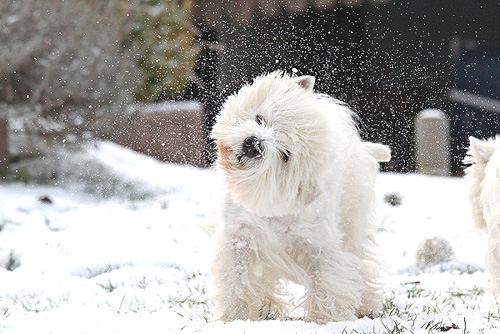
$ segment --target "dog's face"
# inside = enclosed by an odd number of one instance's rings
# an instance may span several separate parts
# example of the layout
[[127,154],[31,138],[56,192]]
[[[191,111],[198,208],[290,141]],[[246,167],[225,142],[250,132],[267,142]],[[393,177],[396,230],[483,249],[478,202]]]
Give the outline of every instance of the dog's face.
[[262,216],[279,216],[296,212],[315,198],[318,194],[318,181],[331,157],[330,125],[322,107],[324,97],[313,92],[314,78],[309,76],[294,78],[280,72],[276,72],[255,79],[252,85],[245,86],[237,93],[227,99],[214,127],[212,135],[218,145],[218,166],[226,173],[226,184],[236,202],[242,205],[248,210]]

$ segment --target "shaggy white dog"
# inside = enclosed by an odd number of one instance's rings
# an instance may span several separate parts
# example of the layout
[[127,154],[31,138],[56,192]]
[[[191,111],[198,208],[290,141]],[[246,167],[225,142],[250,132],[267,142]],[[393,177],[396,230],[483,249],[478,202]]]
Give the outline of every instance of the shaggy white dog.
[[486,266],[493,278],[491,288],[494,293],[500,293],[500,136],[486,140],[480,140],[470,136],[470,145],[467,157],[464,159],[464,163],[471,164],[466,170],[466,177],[469,189],[469,197],[474,224],[476,228],[486,230],[488,238],[488,243],[486,255]]
[[313,92],[314,76],[292,77],[281,72],[274,72],[258,78],[227,99],[213,129],[213,135],[218,147],[218,167],[224,172],[226,192],[216,233],[217,250],[212,266],[214,290],[212,296],[215,306],[215,318],[222,320],[284,318],[288,313],[288,303],[282,298],[285,293],[284,284],[288,281],[304,286],[306,293],[304,297],[305,320],[323,323],[330,321],[352,320],[359,316],[375,314],[381,308],[382,298],[377,282],[378,268],[372,252],[375,228],[373,222],[375,202],[373,185],[378,171],[378,161],[389,161],[391,152],[386,146],[361,141],[352,113],[344,104],[328,96]]

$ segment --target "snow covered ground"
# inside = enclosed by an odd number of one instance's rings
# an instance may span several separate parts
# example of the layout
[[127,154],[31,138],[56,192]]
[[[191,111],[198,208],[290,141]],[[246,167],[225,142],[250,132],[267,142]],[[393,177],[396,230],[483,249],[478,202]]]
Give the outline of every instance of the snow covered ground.
[[[213,171],[164,164],[109,143],[101,143],[76,157],[80,164],[68,159],[64,174],[68,181],[49,186],[38,186],[21,183],[0,183],[0,333],[261,333],[500,333],[500,306],[497,299],[488,292],[489,277],[483,266],[485,235],[472,229],[463,179],[430,177],[415,175],[381,174],[377,186],[380,204],[378,216],[380,256],[387,270],[384,276],[386,300],[383,315],[378,318],[318,325],[304,322],[297,317],[287,321],[237,322],[229,323],[211,322],[211,304],[208,298],[209,282],[210,240],[201,227],[210,222],[217,176]],[[415,252],[419,242],[436,236],[449,240],[456,255],[449,262],[428,267],[416,267]],[[91,174],[107,171],[102,180],[95,176],[91,183],[85,178],[78,179],[79,169]],[[120,181],[129,194],[121,196],[113,192],[102,191],[101,187],[120,189]],[[149,195],[145,196],[128,196],[136,190]]]

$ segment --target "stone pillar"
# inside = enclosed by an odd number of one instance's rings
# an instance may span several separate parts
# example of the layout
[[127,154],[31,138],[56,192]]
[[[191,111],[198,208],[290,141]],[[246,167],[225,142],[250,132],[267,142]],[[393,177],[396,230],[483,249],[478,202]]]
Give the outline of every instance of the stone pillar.
[[8,136],[7,129],[7,120],[4,118],[0,117],[0,179],[1,181],[1,176],[4,175],[7,169],[8,164],[10,160],[7,137]]
[[443,111],[436,109],[427,109],[418,113],[415,122],[416,158],[416,172],[429,175],[446,176],[450,176],[450,140],[449,121],[446,115]]

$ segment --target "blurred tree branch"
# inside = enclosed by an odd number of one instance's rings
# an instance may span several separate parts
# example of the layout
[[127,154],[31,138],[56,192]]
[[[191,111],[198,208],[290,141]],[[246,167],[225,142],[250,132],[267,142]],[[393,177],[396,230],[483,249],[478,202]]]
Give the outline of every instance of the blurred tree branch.
[[[69,103],[91,103],[104,104],[129,97],[128,90],[135,85],[133,73],[134,63],[133,55],[126,54],[121,47],[125,24],[129,17],[130,7],[127,1],[122,0],[112,1],[73,0],[55,1],[17,0],[2,4],[0,11],[0,24],[3,28],[0,32],[0,79],[0,101],[11,103],[20,103],[41,104],[44,112],[48,112],[55,107]],[[120,85],[115,84],[120,79]]]
[[[9,145],[14,150],[13,155],[25,157],[36,156],[55,143],[79,142],[81,138],[97,135],[111,138],[120,136],[121,124],[126,124],[126,106],[132,102],[139,91],[141,101],[155,101],[180,95],[183,88],[192,77],[192,71],[197,55],[194,39],[195,32],[190,22],[190,0],[66,0],[60,1],[20,0],[0,1],[0,117],[8,120],[11,134],[16,133]],[[146,86],[151,77],[160,84]],[[141,61],[148,64],[141,68]]]
[[11,127],[15,133],[29,137],[21,144],[11,142],[17,149],[17,153],[29,155],[40,151],[40,145],[61,135],[76,134],[84,130],[84,122],[93,117],[97,109],[101,108],[109,114],[117,114],[122,113],[124,106],[131,102],[133,93],[139,81],[135,50],[123,49],[122,44],[134,7],[126,0],[105,1],[87,0],[43,1],[31,0],[0,1],[0,78],[0,118],[8,119]]

